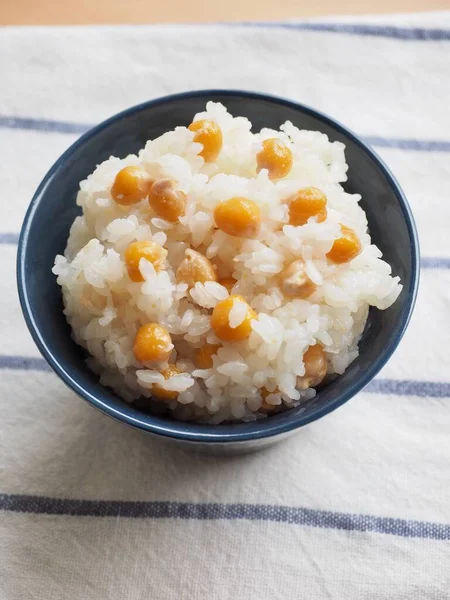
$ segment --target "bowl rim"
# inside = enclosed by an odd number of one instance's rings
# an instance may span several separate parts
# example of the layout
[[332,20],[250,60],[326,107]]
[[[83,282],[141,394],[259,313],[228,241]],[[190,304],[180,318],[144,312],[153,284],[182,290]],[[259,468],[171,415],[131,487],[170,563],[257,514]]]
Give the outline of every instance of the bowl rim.
[[[420,258],[418,236],[413,216],[406,197],[393,174],[376,152],[349,129],[333,118],[304,104],[273,95],[242,90],[207,89],[184,92],[168,95],[135,105],[112,116],[90,129],[80,137],[59,157],[46,174],[36,190],[26,212],[19,237],[16,268],[17,285],[22,312],[31,335],[39,350],[49,365],[68,387],[91,405],[115,419],[136,428],[162,437],[197,443],[224,444],[269,438],[289,433],[330,413],[345,403],[365,387],[383,367],[392,355],[402,338],[411,317],[417,295],[420,272]],[[242,97],[252,100],[261,100],[294,109],[317,118],[348,137],[368,155],[380,168],[399,202],[408,231],[412,258],[412,271],[409,289],[405,290],[407,300],[394,329],[390,342],[385,348],[382,355],[343,392],[325,406],[318,407],[307,416],[300,413],[290,421],[282,421],[267,419],[246,423],[244,430],[239,430],[240,424],[218,425],[206,425],[168,420],[162,425],[151,422],[153,415],[143,413],[142,419],[133,417],[125,410],[117,410],[80,385],[70,372],[70,368],[63,366],[42,335],[34,318],[28,292],[25,263],[30,232],[34,215],[40,204],[46,187],[61,166],[86,142],[117,121],[147,109],[173,101],[194,98],[205,98],[205,102],[213,96],[230,97]]]

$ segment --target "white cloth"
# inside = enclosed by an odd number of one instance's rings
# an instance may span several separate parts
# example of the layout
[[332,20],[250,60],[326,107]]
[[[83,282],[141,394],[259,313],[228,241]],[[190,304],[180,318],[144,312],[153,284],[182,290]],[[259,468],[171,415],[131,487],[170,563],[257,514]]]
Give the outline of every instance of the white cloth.
[[[450,375],[448,357],[450,306],[449,182],[450,178],[450,12],[413,16],[289,25],[150,26],[61,28],[3,28],[0,32],[0,196],[2,204],[0,268],[0,585],[0,600],[50,600],[81,599],[110,600],[353,599],[440,600],[450,597]],[[412,322],[397,352],[380,375],[378,387],[362,393],[335,412],[270,450],[235,458],[208,457],[170,448],[93,410],[44,369],[23,321],[15,292],[16,235],[32,193],[48,168],[83,128],[129,106],[168,93],[211,87],[247,89],[279,94],[318,108],[374,141],[406,192],[417,220],[424,260],[419,298]]]

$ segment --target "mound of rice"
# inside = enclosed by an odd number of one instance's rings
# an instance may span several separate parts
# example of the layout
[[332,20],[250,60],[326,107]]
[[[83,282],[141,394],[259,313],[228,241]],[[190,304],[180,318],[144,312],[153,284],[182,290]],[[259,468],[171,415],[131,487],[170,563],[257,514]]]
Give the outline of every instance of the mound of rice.
[[[366,215],[358,203],[361,196],[347,194],[340,184],[346,180],[344,145],[319,132],[300,130],[288,121],[277,131],[266,129],[252,134],[250,121],[241,117],[233,118],[221,104],[210,103],[194,120],[213,119],[222,129],[223,147],[216,161],[207,164],[199,154],[203,145],[194,142],[194,133],[182,126],[148,142],[138,154],[121,159],[113,157],[102,163],[80,186],[77,201],[83,212],[73,223],[64,256],[57,256],[53,270],[62,289],[67,320],[72,328],[74,340],[89,352],[88,365],[102,381],[128,402],[151,397],[154,383],[179,393],[177,398],[164,403],[176,418],[217,423],[232,420],[251,420],[267,416],[262,404],[284,409],[313,398],[316,389],[298,389],[297,379],[306,373],[302,357],[310,345],[321,344],[326,353],[329,375],[341,374],[358,354],[358,344],[371,305],[384,310],[396,300],[402,287],[368,234]],[[232,277],[237,281],[231,293],[243,296],[257,314],[250,336],[244,341],[229,343],[218,340],[210,324],[212,308],[230,293],[217,282],[196,283],[192,289],[176,280],[175,273],[187,248],[198,249],[217,265],[220,277]],[[187,197],[185,213],[176,224],[155,216],[146,199],[132,206],[123,207],[112,200],[111,187],[118,172],[127,165],[141,166],[153,179],[172,178]],[[246,197],[258,204],[262,217],[262,227],[256,239],[233,238],[215,226],[213,211],[219,202],[232,197]],[[176,364],[182,373],[165,380],[160,371],[168,365],[139,364],[134,355],[133,345],[138,327],[149,322],[161,323],[170,333],[174,347],[168,362]],[[286,198],[300,188],[315,186],[327,195],[327,219],[319,223],[313,217],[303,226],[290,226]],[[280,181],[271,181],[265,168],[257,174],[255,157],[267,138],[279,138],[291,149],[294,161],[290,173]],[[168,250],[166,268],[157,273],[151,263],[142,258],[139,267],[144,280],[140,283],[129,280],[123,254],[131,242],[151,239]],[[279,274],[289,262],[303,258],[309,278],[318,288],[307,300],[285,298],[278,287]],[[340,232],[340,223],[355,230],[363,248],[357,257],[345,264],[333,264],[326,256]],[[222,345],[213,359],[213,368],[197,369],[193,359],[195,351],[208,343]],[[237,307],[230,319],[242,320]]]

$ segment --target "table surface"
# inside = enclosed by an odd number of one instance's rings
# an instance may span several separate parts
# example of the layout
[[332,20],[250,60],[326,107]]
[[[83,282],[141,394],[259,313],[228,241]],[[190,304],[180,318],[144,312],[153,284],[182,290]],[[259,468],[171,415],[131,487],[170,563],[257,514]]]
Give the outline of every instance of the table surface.
[[331,0],[319,0],[313,3],[300,3],[296,0],[231,0],[224,2],[206,0],[166,0],[162,2],[150,2],[146,0],[77,0],[77,2],[53,0],[0,0],[0,25],[74,24],[190,22],[255,20],[275,20],[332,15],[352,15],[441,10],[450,8],[450,0],[379,0],[375,3],[368,0],[349,0],[339,5]]

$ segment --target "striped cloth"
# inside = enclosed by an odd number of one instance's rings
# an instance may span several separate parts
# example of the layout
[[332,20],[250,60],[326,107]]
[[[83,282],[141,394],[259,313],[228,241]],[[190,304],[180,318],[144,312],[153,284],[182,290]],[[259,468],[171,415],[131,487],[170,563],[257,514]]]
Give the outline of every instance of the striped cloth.
[[[127,600],[342,599],[440,600],[450,598],[450,376],[447,345],[450,317],[449,183],[450,179],[450,13],[369,20],[272,24],[58,28],[5,28],[0,31],[0,176],[3,213],[0,228],[0,321],[0,600]],[[345,406],[269,451],[229,459],[192,454],[164,445],[93,410],[67,390],[40,358],[23,322],[15,291],[14,268],[18,230],[32,193],[52,162],[89,126],[130,105],[167,93],[206,87],[242,88],[285,95],[329,113],[371,142],[396,174],[410,201],[418,223],[423,255],[421,290],[412,323],[398,351],[374,383]]]

